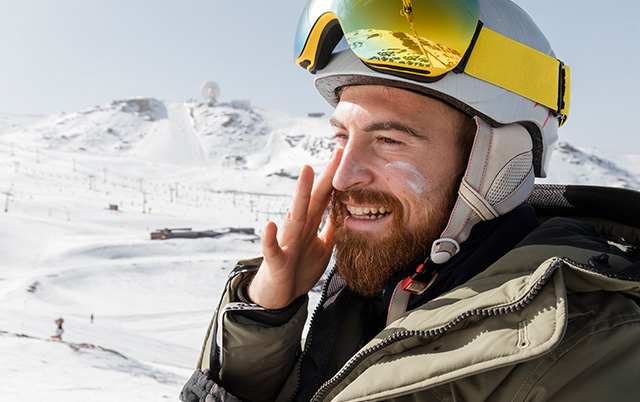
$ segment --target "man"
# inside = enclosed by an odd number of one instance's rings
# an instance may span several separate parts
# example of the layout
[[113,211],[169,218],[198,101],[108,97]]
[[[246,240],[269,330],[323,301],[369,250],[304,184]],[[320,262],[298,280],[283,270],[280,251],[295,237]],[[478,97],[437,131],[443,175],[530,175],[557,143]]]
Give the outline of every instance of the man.
[[[555,59],[548,43],[527,15],[509,0],[453,1],[422,0],[308,1],[298,29],[296,62],[316,75],[316,87],[336,108],[331,120],[338,148],[317,181],[310,166],[302,169],[290,209],[281,228],[269,222],[262,237],[263,258],[238,263],[208,333],[197,370],[180,395],[182,400],[313,401],[429,401],[634,400],[640,354],[636,344],[640,331],[640,267],[637,250],[640,240],[640,223],[634,215],[588,207],[589,221],[539,215],[524,200],[534,201],[540,212],[560,210],[537,193],[531,197],[534,175],[545,176],[558,126],[567,119],[569,85],[568,68]],[[325,271],[333,254],[336,259],[302,348],[300,343],[306,316],[307,295]],[[330,221],[318,232],[325,209],[329,206]],[[637,194],[622,193],[630,206],[638,202]],[[344,34],[349,46],[335,46]]]
[[52,336],[52,338],[56,338],[61,341],[62,339],[61,337],[64,331],[62,326],[64,321],[65,320],[61,317],[54,321],[57,324],[56,335]]

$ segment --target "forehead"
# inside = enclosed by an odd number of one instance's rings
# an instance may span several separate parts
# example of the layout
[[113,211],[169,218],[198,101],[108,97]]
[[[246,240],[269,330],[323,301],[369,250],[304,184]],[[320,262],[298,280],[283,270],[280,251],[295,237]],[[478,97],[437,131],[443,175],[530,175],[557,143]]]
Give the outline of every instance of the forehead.
[[388,86],[366,85],[345,86],[340,93],[340,100],[333,115],[336,120],[347,119],[355,117],[364,117],[370,119],[396,119],[407,124],[438,126],[439,128],[455,126],[460,119],[460,112],[439,101],[429,97],[406,90]]

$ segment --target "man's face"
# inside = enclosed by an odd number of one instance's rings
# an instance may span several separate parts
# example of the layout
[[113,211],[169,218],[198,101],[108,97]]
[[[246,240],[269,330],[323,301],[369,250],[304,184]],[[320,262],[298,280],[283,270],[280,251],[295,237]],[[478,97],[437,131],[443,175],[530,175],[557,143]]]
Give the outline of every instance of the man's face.
[[342,160],[333,180],[335,190],[332,201],[331,216],[335,231],[337,266],[349,286],[362,295],[373,295],[379,292],[392,275],[430,246],[432,241],[438,238],[447,222],[457,189],[457,179],[464,168],[462,148],[459,139],[462,118],[460,113],[436,100],[404,90],[380,86],[350,86],[345,88],[331,120],[338,146],[344,149]]

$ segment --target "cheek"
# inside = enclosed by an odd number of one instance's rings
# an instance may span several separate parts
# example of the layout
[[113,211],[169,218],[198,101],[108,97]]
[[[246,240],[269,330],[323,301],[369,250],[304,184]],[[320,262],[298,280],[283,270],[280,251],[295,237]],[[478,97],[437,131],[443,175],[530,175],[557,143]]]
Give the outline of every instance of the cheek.
[[420,171],[410,164],[405,162],[392,162],[385,165],[385,170],[388,172],[387,179],[391,182],[397,185],[402,185],[407,188],[404,191],[418,197],[422,195],[422,194],[431,190],[431,185],[425,176]]

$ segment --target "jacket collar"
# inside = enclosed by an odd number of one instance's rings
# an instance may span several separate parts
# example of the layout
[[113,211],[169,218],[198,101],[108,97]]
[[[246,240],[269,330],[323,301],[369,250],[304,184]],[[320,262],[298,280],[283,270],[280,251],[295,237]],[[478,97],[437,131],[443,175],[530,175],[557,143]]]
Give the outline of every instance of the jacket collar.
[[[466,282],[473,277],[484,270],[512,249],[532,231],[539,225],[533,208],[526,204],[518,207],[509,213],[492,220],[481,222],[474,226],[468,239],[462,243],[460,251],[446,263],[439,266],[438,275],[430,287],[420,295],[412,295],[409,301],[408,309],[413,309],[446,292]],[[391,296],[397,283],[415,272],[416,267],[425,260],[428,254],[427,250],[396,275],[388,282],[383,291],[383,298],[387,307],[390,303]]]

